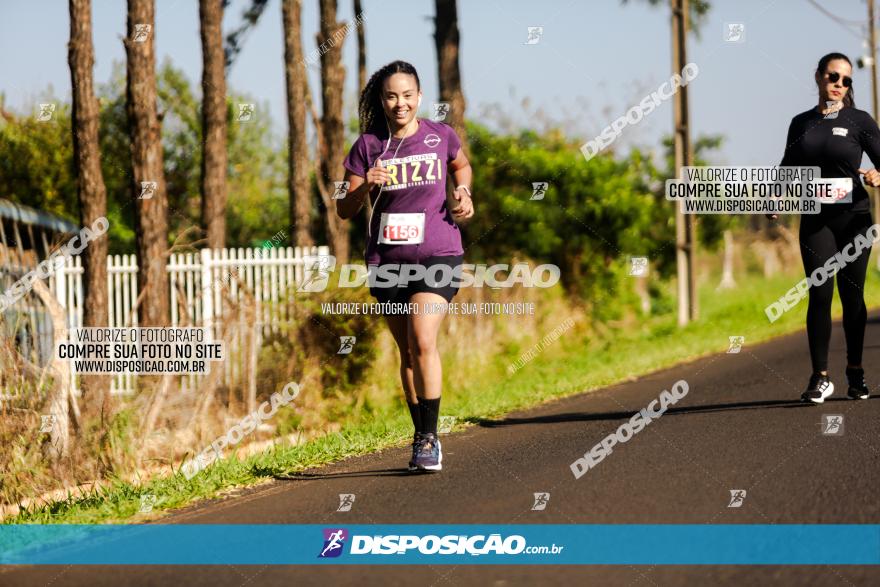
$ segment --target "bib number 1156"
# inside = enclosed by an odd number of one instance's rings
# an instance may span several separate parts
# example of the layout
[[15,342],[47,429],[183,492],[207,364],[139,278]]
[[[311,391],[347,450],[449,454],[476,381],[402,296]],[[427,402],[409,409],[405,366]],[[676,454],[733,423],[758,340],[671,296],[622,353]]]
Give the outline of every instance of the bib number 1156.
[[386,226],[383,233],[383,237],[387,240],[394,241],[408,241],[416,239],[421,235],[418,227],[414,225],[399,225],[397,226]]
[[421,244],[424,240],[424,231],[425,217],[424,213],[382,213],[378,242],[382,244]]

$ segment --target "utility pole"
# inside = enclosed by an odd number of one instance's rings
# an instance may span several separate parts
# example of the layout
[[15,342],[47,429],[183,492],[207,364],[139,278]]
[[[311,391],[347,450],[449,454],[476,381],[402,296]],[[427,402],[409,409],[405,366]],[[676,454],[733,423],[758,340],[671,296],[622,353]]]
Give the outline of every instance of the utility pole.
[[[682,213],[681,204],[677,203],[675,208],[678,305],[678,325],[683,326],[697,318],[698,310],[694,267],[696,236],[696,220],[693,214],[686,215]],[[679,175],[682,167],[691,165],[692,158],[689,132],[688,89],[686,85],[678,88],[673,101],[674,129],[674,174]],[[688,0],[671,0],[673,74],[679,75],[687,62],[686,53],[686,39],[688,28]]]
[[873,115],[877,120],[878,112],[878,86],[876,66],[876,41],[874,0],[867,0],[868,10],[869,46],[870,67],[872,87],[872,101]]
[[[869,46],[868,61],[872,85],[872,112],[876,121],[878,114],[878,88],[876,58],[876,33],[874,4],[874,0],[867,0],[868,12],[868,27],[869,37],[868,42]],[[874,218],[880,218],[880,201],[876,188],[866,186],[873,196]],[[880,269],[880,255],[877,255],[877,265]]]

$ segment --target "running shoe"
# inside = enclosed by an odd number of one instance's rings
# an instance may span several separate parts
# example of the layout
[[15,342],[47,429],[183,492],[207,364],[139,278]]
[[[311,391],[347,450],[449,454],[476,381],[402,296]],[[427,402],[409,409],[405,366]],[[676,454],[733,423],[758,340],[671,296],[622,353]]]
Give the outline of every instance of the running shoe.
[[868,399],[870,395],[870,392],[864,380],[864,370],[860,368],[847,368],[845,373],[848,383],[848,389],[847,394],[850,399]]
[[412,453],[411,458],[408,464],[408,471],[414,471],[418,469],[416,462],[420,446],[421,446],[420,441],[421,434],[415,431],[412,444]]
[[801,396],[802,401],[806,402],[808,401],[817,404],[823,403],[826,398],[833,394],[834,386],[828,376],[815,373],[811,376],[807,390]]
[[414,463],[417,471],[440,471],[442,468],[442,451],[440,442],[436,435],[432,433],[422,433],[418,442],[418,446],[414,456]]

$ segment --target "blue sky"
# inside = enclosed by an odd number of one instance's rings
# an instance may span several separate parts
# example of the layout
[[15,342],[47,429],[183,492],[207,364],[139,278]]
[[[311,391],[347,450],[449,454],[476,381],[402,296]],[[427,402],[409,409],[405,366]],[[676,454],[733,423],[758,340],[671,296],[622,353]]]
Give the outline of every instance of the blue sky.
[[[671,76],[669,6],[652,7],[641,0],[533,1],[459,0],[462,76],[469,117],[498,124],[488,110],[495,105],[519,125],[540,127],[537,111],[560,123],[574,137],[588,140]],[[862,26],[839,24],[804,0],[715,0],[699,39],[689,38],[689,60],[700,66],[699,76],[689,85],[693,134],[724,134],[725,145],[713,158],[717,164],[757,165],[779,163],[790,118],[817,103],[811,74],[820,55],[834,50],[846,53],[853,59],[864,53]],[[67,3],[61,0],[0,0],[0,88],[8,108],[21,112],[34,107],[49,85],[60,98],[69,99],[70,85],[66,49],[69,32]],[[395,58],[413,62],[423,79],[423,115],[437,96],[436,60],[433,42],[433,2],[429,0],[398,2],[364,0],[368,73]],[[230,72],[229,87],[268,104],[279,137],[286,129],[280,0],[272,0]],[[197,0],[157,0],[156,43],[160,61],[168,57],[196,83],[200,78],[201,62]],[[92,0],[97,83],[108,81],[113,61],[124,61],[125,0]],[[634,126],[625,129],[616,146],[641,145],[657,149],[660,136],[671,131],[671,104],[666,103]],[[353,35],[342,46],[347,73],[346,115],[354,116],[356,100],[356,47]],[[843,21],[864,22],[866,9],[864,0],[815,0]],[[314,50],[318,0],[304,0],[304,51]],[[866,70],[854,69],[857,106],[870,111],[870,81]],[[237,27],[248,0],[235,0],[225,15],[224,32]],[[745,23],[745,42],[729,43],[722,39],[726,22]],[[537,45],[525,45],[528,26],[544,26],[543,38]],[[353,21],[353,1],[339,2],[339,20]],[[312,91],[318,106],[318,71],[311,70]]]

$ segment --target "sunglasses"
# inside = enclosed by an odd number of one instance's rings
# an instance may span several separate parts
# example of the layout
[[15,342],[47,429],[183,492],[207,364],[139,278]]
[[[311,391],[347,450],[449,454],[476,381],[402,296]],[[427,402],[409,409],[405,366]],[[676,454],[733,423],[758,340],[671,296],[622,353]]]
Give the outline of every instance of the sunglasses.
[[[830,83],[834,83],[838,82],[842,76],[837,72],[827,72],[826,75]],[[852,85],[852,78],[847,76],[843,76],[842,85],[847,88],[850,88]]]

